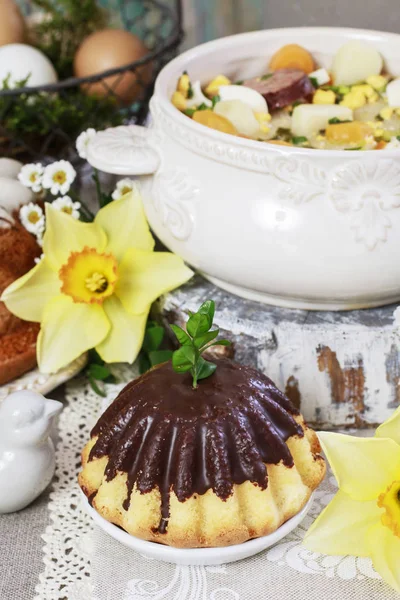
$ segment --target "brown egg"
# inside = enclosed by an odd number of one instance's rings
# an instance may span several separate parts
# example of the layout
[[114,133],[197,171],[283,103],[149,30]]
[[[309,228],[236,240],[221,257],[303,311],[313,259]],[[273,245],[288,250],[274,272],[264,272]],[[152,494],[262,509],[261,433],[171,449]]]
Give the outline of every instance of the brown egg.
[[[108,29],[96,32],[87,37],[77,50],[74,61],[74,72],[77,77],[85,77],[101,73],[106,70],[125,66],[145,56],[149,51],[138,37],[125,30],[115,29]],[[148,82],[151,66],[145,65],[134,70],[108,77],[100,81],[82,86],[83,90],[89,95],[106,96],[110,94],[109,87],[115,93],[119,102],[126,105],[132,103],[139,95],[143,87],[143,82]]]
[[0,0],[0,46],[13,43],[20,43],[24,41],[25,35],[25,23],[18,7],[13,0]]

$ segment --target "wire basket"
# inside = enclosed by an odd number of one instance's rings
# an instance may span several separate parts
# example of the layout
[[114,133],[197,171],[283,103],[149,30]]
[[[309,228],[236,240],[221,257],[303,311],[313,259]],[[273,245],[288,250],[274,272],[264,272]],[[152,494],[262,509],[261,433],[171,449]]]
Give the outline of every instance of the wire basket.
[[[45,162],[62,156],[73,162],[79,162],[75,149],[75,138],[84,130],[90,127],[97,129],[128,123],[143,123],[146,117],[155,79],[162,67],[175,56],[182,37],[182,21],[181,0],[163,2],[155,0],[114,0],[107,8],[119,12],[118,18],[123,28],[139,37],[150,51],[140,59],[121,68],[111,69],[90,77],[80,78],[69,78],[54,84],[37,87],[22,87],[0,90],[0,155],[19,159],[26,162],[38,160]],[[118,95],[118,82],[129,73],[134,74],[135,98],[129,106],[124,105]],[[89,94],[92,86],[103,87],[101,96]],[[29,14],[29,3],[21,8]]]

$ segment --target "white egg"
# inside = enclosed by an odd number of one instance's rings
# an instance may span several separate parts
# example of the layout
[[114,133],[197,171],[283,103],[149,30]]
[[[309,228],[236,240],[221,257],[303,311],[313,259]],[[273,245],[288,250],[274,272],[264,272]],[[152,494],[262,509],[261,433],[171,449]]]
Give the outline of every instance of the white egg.
[[335,85],[352,85],[364,81],[368,76],[380,74],[383,66],[383,60],[379,52],[373,46],[361,41],[354,40],[348,42],[339,48],[333,59],[332,69]]
[[321,68],[312,72],[308,75],[310,79],[315,79],[316,83],[320,86],[324,85],[330,81],[330,76],[328,72],[325,68]]
[[255,90],[242,85],[224,85],[219,87],[219,95],[222,101],[238,100],[249,106],[254,112],[267,113],[268,111],[268,106],[266,100],[260,93]]
[[187,108],[191,108],[196,107],[204,103],[207,106],[211,108],[212,104],[211,100],[206,97],[203,93],[201,89],[201,85],[200,81],[197,81],[192,84],[193,97],[186,101]]
[[303,136],[308,137],[327,127],[330,119],[335,118],[342,120],[353,120],[353,111],[347,107],[333,104],[329,105],[302,104],[295,107],[292,114],[292,131],[295,136]]
[[386,90],[388,105],[391,107],[400,107],[400,77],[392,81],[387,85]]
[[10,75],[9,86],[14,88],[17,82],[23,80],[29,76],[26,86],[32,87],[56,83],[58,79],[57,74],[53,66],[47,57],[39,50],[31,46],[23,44],[10,44],[0,47],[0,89],[2,86],[2,82]]
[[5,177],[11,179],[17,179],[18,174],[23,166],[22,163],[16,160],[8,158],[0,158],[0,177]]
[[214,112],[226,118],[234,125],[238,132],[250,137],[254,137],[260,132],[260,126],[256,118],[252,109],[246,104],[239,100],[227,100],[225,101],[220,101],[215,105]]
[[19,181],[5,177],[0,177],[0,207],[1,207],[10,214],[17,209],[23,204],[27,204],[33,200],[34,196],[31,190],[22,185]]

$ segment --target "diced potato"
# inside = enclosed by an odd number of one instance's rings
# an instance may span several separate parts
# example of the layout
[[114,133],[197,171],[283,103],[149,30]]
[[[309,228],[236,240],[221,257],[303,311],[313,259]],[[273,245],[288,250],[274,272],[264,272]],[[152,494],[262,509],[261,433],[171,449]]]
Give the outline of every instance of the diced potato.
[[366,80],[367,84],[371,85],[376,91],[383,91],[388,83],[388,79],[385,77],[381,75],[370,75],[370,76],[366,78]]
[[329,142],[341,144],[359,144],[365,141],[365,137],[373,135],[373,129],[365,123],[354,121],[353,122],[347,123],[329,124],[326,128],[326,137]]
[[221,74],[217,76],[209,83],[205,89],[205,93],[209,96],[211,97],[218,94],[219,93],[219,89],[221,85],[229,85],[231,82],[226,76]]
[[391,107],[400,107],[400,77],[392,81],[387,85],[386,89],[388,104]]
[[313,104],[326,104],[330,105],[335,104],[336,95],[335,95],[334,91],[330,90],[325,90],[319,89],[314,93],[313,100]]
[[268,113],[268,106],[266,101],[262,95],[255,90],[242,85],[222,85],[219,89],[219,95],[222,101],[229,100],[239,100],[246,104],[254,111],[260,113]]
[[362,121],[373,121],[379,115],[381,110],[385,108],[386,104],[382,101],[371,104],[367,104],[361,107],[356,109],[353,114],[355,120]]
[[177,87],[177,91],[179,91],[186,98],[188,97],[188,93],[190,86],[190,79],[187,73],[185,71],[181,76],[178,81]]
[[172,96],[171,100],[173,105],[177,108],[182,111],[186,109],[186,100],[184,95],[179,91],[175,91]]
[[193,120],[201,124],[213,129],[226,133],[230,134],[237,135],[238,131],[234,126],[228,119],[221,115],[216,114],[211,110],[206,110],[196,111],[193,115]]
[[350,92],[345,95],[340,103],[340,105],[347,107],[353,110],[360,108],[366,104],[367,104],[367,99],[363,92],[355,90],[355,91],[351,90]]
[[353,114],[352,110],[346,107],[333,104],[329,105],[301,104],[295,107],[292,116],[292,131],[294,136],[304,136],[308,138],[319,131],[326,128],[330,119],[335,118],[342,120],[353,120]]
[[319,86],[320,86],[327,84],[330,80],[330,75],[328,71],[324,68],[319,68],[309,74],[310,79],[314,79]]
[[216,104],[213,112],[224,117],[232,123],[239,133],[252,137],[256,137],[260,130],[260,126],[251,108],[246,104],[239,100],[227,100],[219,102]]
[[379,52],[372,45],[360,41],[354,40],[346,43],[339,49],[334,57],[333,62],[332,69],[335,85],[352,85],[364,81],[368,77],[372,75],[379,75],[383,66],[383,61]]

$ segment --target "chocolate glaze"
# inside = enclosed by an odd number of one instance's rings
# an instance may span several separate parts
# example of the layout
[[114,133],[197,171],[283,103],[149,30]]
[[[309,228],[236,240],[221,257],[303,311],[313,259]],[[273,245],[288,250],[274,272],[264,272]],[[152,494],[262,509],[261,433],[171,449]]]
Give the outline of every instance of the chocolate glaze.
[[127,494],[123,507],[128,510],[134,484],[142,494],[157,488],[161,491],[161,521],[158,531],[163,534],[166,530],[169,516],[169,494],[172,489],[181,503],[194,494],[204,494],[209,488],[224,501],[232,494],[234,484],[250,481],[265,489],[269,483],[265,463],[278,464],[281,460],[288,467],[293,466],[293,459],[285,442],[292,435],[304,436],[303,431],[293,417],[299,413],[284,394],[278,390],[271,380],[254,369],[236,364],[226,359],[218,359],[216,372],[210,377],[200,381],[197,389],[193,389],[191,374],[180,375],[174,372],[170,363],[164,363],[128,384],[102,416],[90,434],[98,437],[88,460],[108,456],[105,478],[111,481],[119,471],[128,473]]

